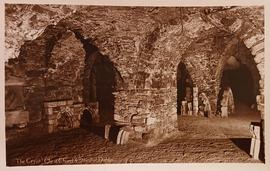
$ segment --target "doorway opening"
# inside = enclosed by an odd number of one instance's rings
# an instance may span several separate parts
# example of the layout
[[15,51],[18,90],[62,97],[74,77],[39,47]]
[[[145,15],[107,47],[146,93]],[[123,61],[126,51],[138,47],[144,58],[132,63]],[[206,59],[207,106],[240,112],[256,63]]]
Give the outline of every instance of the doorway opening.
[[[226,64],[224,68],[223,74],[221,79],[220,90],[218,100],[218,108],[219,112],[223,113],[223,107],[227,107],[227,116],[237,115],[241,115],[245,113],[248,114],[258,114],[256,101],[256,97],[259,92],[258,87],[259,82],[258,77],[253,76],[256,74],[258,75],[258,70],[250,70],[251,67],[246,64],[242,64],[239,60],[232,56],[228,59]],[[255,68],[257,67],[252,67]]]
[[[188,108],[184,111],[188,110],[189,107],[190,109],[192,113],[192,110],[193,92],[192,87],[193,89],[193,83],[189,73],[184,63],[182,62],[180,62],[177,69],[177,114],[179,115],[183,114],[183,110],[182,106],[186,106]],[[186,104],[187,105],[182,105],[182,104]],[[189,106],[188,105],[189,103]]]

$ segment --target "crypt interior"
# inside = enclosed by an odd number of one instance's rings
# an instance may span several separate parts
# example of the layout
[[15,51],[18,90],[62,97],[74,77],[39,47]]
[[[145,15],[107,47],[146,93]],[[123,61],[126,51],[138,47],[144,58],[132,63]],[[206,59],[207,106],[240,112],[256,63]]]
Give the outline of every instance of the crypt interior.
[[264,162],[264,6],[180,7],[128,7],[63,5],[5,4],[5,113],[7,166],[26,165],[124,163],[179,163],[202,162]]

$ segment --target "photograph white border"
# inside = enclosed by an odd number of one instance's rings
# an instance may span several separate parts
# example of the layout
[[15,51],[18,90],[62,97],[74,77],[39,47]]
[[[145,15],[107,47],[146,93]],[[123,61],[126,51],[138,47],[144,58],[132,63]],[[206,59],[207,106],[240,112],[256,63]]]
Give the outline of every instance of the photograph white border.
[[[0,69],[1,72],[0,77],[1,81],[0,94],[1,92],[0,107],[1,111],[0,118],[0,171],[17,169],[24,170],[46,170],[51,169],[56,170],[93,170],[130,170],[179,170],[205,170],[209,171],[224,170],[236,171],[245,170],[254,170],[259,171],[270,170],[270,146],[269,142],[270,138],[269,132],[270,128],[269,122],[270,116],[270,108],[269,97],[270,93],[269,89],[270,83],[269,77],[270,65],[270,56],[269,52],[270,44],[269,36],[270,26],[270,0],[195,0],[137,0],[133,1],[125,0],[4,0],[0,2],[0,58],[1,62]],[[4,54],[5,48],[4,44],[5,36],[4,32],[5,28],[4,13],[4,3],[17,4],[58,4],[81,5],[122,6],[199,6],[237,6],[264,5],[265,9],[265,76],[265,145],[266,143],[265,152],[265,164],[237,163],[192,163],[158,164],[102,164],[98,165],[94,164],[84,165],[64,165],[58,166],[54,165],[48,166],[30,166],[10,167],[6,167],[6,157],[5,134],[5,128],[4,93],[5,84],[4,73],[4,67],[5,59]]]

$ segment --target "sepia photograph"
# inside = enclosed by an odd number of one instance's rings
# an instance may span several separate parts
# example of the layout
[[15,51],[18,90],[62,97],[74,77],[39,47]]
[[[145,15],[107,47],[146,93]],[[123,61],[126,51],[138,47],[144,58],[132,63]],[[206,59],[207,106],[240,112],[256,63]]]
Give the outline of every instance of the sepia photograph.
[[196,163],[243,163],[266,164],[265,135],[268,131],[265,126],[265,5],[195,5],[161,6],[123,5],[65,4],[13,3],[4,2],[4,94],[4,127],[6,166],[12,168],[16,166],[88,165],[99,164],[150,164],[160,163],[173,164]]

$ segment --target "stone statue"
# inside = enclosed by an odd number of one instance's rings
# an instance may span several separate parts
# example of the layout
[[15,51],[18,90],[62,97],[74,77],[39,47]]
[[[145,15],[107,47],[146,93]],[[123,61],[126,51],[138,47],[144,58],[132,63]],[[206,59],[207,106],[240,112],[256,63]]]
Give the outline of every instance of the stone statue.
[[205,94],[206,93],[200,93],[199,97],[200,101],[199,99],[200,102],[199,107],[199,114],[207,117],[211,114],[211,106],[209,100]]
[[221,106],[221,116],[224,117],[228,117],[228,115],[233,114],[235,109],[234,105],[234,101],[232,91],[230,87],[226,87],[228,88],[225,88],[223,94],[222,93]]

